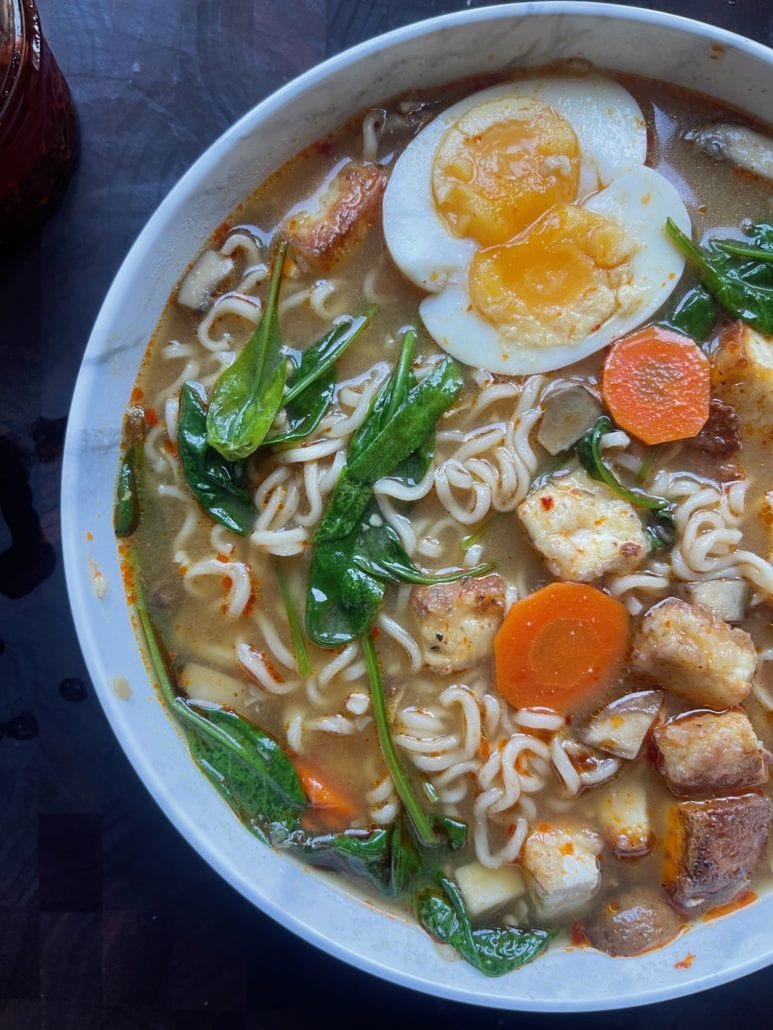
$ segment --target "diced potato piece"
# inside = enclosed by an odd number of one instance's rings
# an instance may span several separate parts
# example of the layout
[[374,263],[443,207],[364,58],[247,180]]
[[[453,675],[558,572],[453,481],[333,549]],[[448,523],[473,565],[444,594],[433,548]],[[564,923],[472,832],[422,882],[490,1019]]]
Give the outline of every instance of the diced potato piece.
[[529,875],[529,887],[541,917],[549,921],[558,921],[570,916],[579,914],[585,909],[600,886],[601,878],[597,857],[602,849],[601,840],[594,831],[584,828],[573,828],[541,823],[529,836],[524,844],[523,865]]
[[742,580],[729,579],[705,580],[685,586],[685,592],[690,602],[694,604],[699,604],[709,609],[715,616],[728,622],[740,622],[744,617],[749,595],[748,585]]
[[587,744],[626,760],[632,760],[636,758],[646,737],[657,717],[662,704],[663,696],[662,691],[650,690],[629,694],[615,700],[593,716],[581,734],[581,739]]
[[564,580],[579,582],[590,582],[609,572],[626,573],[635,569],[647,553],[647,541],[640,521],[632,505],[618,497],[608,486],[592,479],[584,470],[578,469],[570,474],[551,478],[547,483],[530,493],[519,507],[518,514],[526,529],[533,545],[543,555],[552,574]]
[[649,608],[633,640],[632,667],[647,676],[689,703],[718,710],[733,707],[743,702],[750,692],[757,662],[756,652],[749,634],[715,617],[708,609],[671,597]]
[[681,908],[692,912],[727,903],[747,886],[751,875],[764,853],[767,844],[771,813],[771,801],[758,793],[739,796],[675,804],[669,814],[662,874],[663,886]]
[[474,917],[502,907],[512,900],[521,896],[525,891],[523,877],[518,868],[510,864],[504,865],[497,869],[487,868],[477,862],[472,862],[456,869],[454,874],[464,899],[469,914]]
[[638,779],[626,782],[612,784],[599,800],[597,811],[601,830],[608,847],[619,857],[637,857],[647,854],[655,841],[648,813],[646,788]]
[[715,391],[736,410],[741,419],[744,436],[756,438],[760,442],[773,440],[773,337],[763,335],[739,320],[728,326],[723,333],[718,346],[712,357],[712,380]]
[[755,786],[764,782],[768,775],[766,753],[746,714],[740,711],[730,711],[719,714],[709,713],[690,714],[671,719],[655,731],[655,742],[659,753],[661,770],[672,790],[678,794],[705,793]]
[[543,413],[537,434],[538,442],[552,455],[556,455],[572,446],[597,420],[602,413],[601,406],[594,396],[583,386],[577,383],[569,383],[549,393],[543,401]]
[[178,291],[177,300],[180,305],[199,311],[205,307],[215,289],[225,278],[233,273],[235,266],[232,259],[212,250],[207,250],[198,259],[183,280]]
[[231,676],[193,662],[189,662],[184,666],[180,679],[180,684],[189,697],[237,709],[243,708],[247,697],[247,688],[246,684]]
[[412,601],[426,665],[440,675],[467,669],[492,654],[493,639],[504,617],[505,583],[499,575],[493,574],[485,577],[464,579],[456,583],[440,584],[414,589]]

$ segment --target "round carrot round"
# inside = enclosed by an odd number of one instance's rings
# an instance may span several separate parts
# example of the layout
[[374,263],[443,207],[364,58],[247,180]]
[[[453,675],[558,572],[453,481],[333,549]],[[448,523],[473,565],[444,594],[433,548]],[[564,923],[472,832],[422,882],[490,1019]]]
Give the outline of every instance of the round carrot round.
[[554,583],[527,596],[512,606],[494,641],[496,684],[498,692],[514,707],[547,707],[565,714],[588,705],[611,685],[619,672],[627,651],[629,623],[628,612],[622,604],[594,587],[575,583]]
[[710,369],[707,357],[693,341],[684,335],[654,324],[617,340],[611,348],[604,363],[602,389],[604,401],[614,420],[619,426],[649,445],[690,438],[698,434],[708,419],[710,398]]

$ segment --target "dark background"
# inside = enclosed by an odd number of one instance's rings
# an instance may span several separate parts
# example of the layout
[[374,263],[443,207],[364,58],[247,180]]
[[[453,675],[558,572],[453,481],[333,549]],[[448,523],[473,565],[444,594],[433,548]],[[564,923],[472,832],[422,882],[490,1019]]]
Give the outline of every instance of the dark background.
[[[639,1010],[577,1017],[501,1014],[413,994],[353,970],[300,941],[254,909],[216,876],[165,821],[118,748],[88,681],[71,624],[61,560],[58,502],[61,450],[71,392],[88,334],[110,281],[139,230],[178,177],[223,130],[270,91],[327,56],[391,27],[476,3],[412,0],[39,0],[44,30],[73,91],[83,132],[80,165],[63,202],[46,226],[0,266],[0,497],[6,520],[20,519],[25,536],[10,553],[10,531],[0,523],[0,631],[0,805],[0,1030],[140,1030],[185,1030],[346,1026],[475,1027],[698,1028],[771,1026],[773,983],[766,971],[696,997]],[[662,0],[638,5],[694,16],[769,43],[773,42],[773,4],[768,0]],[[39,732],[19,741],[6,731],[35,730],[25,713],[33,717]]]

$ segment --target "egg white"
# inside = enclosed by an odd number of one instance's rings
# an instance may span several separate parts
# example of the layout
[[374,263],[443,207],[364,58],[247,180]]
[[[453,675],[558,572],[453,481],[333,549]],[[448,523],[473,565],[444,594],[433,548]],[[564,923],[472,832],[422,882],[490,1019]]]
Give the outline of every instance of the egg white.
[[548,104],[573,127],[580,147],[580,179],[578,199],[601,189],[615,176],[645,163],[647,149],[646,125],[640,108],[632,96],[618,84],[597,74],[579,77],[535,77],[498,85],[469,96],[441,113],[410,142],[395,164],[383,200],[383,224],[387,245],[394,261],[406,277],[427,292],[438,293],[450,283],[466,278],[466,269],[478,246],[476,241],[454,237],[435,208],[432,186],[432,168],[437,147],[449,126],[473,107],[498,97],[527,96]]
[[689,215],[675,188],[657,172],[645,165],[618,176],[604,189],[588,198],[581,206],[613,219],[623,226],[628,237],[639,247],[629,260],[634,286],[638,291],[635,305],[609,318],[600,328],[572,346],[544,348],[519,348],[517,341],[505,338],[472,305],[465,281],[449,283],[442,292],[426,297],[420,305],[419,312],[428,332],[443,349],[463,363],[506,374],[529,374],[561,368],[582,359],[643,323],[661,307],[676,285],[684,269],[684,261],[662,231],[668,216],[687,234],[691,232]]

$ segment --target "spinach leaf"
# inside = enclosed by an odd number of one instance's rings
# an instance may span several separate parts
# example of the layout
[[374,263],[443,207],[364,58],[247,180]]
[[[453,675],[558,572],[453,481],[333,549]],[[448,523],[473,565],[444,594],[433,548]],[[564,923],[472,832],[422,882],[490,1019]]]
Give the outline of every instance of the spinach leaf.
[[316,545],[309,572],[305,622],[307,634],[312,641],[323,648],[334,648],[347,644],[369,632],[376,618],[385,593],[385,583],[353,564],[352,558],[357,542],[358,528],[342,539],[327,540]]
[[187,382],[181,389],[178,422],[178,443],[180,460],[185,478],[191,491],[204,509],[214,520],[243,536],[248,535],[254,523],[256,512],[251,494],[245,483],[244,466],[242,462],[231,462],[207,444],[206,421],[206,397],[203,387],[199,383]]
[[142,449],[142,444],[134,444],[127,448],[121,458],[118,475],[114,508],[114,531],[117,537],[124,538],[131,536],[136,530],[139,524],[141,512],[137,477],[141,461]]
[[432,826],[440,836],[444,837],[452,851],[462,850],[467,845],[468,837],[468,828],[467,824],[459,820],[454,819],[449,816],[444,816],[434,813],[431,817]]
[[388,425],[398,408],[405,400],[412,382],[411,366],[417,335],[415,329],[409,328],[404,335],[400,354],[394,370],[373,399],[365,419],[349,441],[348,458],[350,463],[371,445],[376,438]]
[[615,427],[609,416],[601,416],[594,425],[577,441],[576,450],[580,463],[594,479],[602,481],[621,497],[635,506],[651,510],[661,510],[669,507],[670,503],[666,498],[650,494],[636,487],[626,487],[620,482],[601,456],[600,441],[605,434],[614,431]]
[[294,766],[279,744],[268,734],[232,710],[216,705],[182,696],[179,692],[175,671],[162,639],[145,605],[140,584],[136,583],[137,613],[152,665],[158,679],[162,695],[172,713],[181,723],[186,732],[193,757],[236,813],[254,834],[265,840],[277,825],[286,833],[296,828],[308,803]]
[[348,464],[349,474],[355,482],[372,483],[392,474],[402,461],[407,458],[426,440],[439,418],[450,408],[463,388],[464,379],[457,363],[452,358],[446,358],[421,381],[410,389],[406,397],[395,409],[388,421],[364,446],[358,447],[353,457],[350,449]]
[[382,893],[391,895],[390,874],[392,831],[380,828],[375,830],[348,830],[338,833],[312,836],[301,830],[296,830],[282,839],[274,836],[273,843],[283,849],[291,851],[303,860],[313,865],[341,872],[347,872],[365,880]]
[[373,492],[370,484],[355,483],[350,477],[347,466],[344,466],[335,486],[333,493],[314,534],[314,540],[319,543],[337,540],[348,536],[353,532],[364,515],[373,497]]
[[207,442],[227,459],[236,461],[251,455],[263,442],[283,402],[288,365],[281,352],[283,344],[277,317],[277,305],[287,244],[282,241],[276,253],[264,312],[255,331],[239,356],[220,376],[215,385],[207,414]]
[[385,890],[386,895],[395,898],[403,896],[410,888],[420,874],[424,863],[424,857],[415,840],[409,821],[401,810],[391,829],[390,840],[390,857],[389,878]]
[[[773,224],[766,222],[759,222],[749,226],[744,232],[750,237],[755,245],[769,254],[773,253]],[[770,258],[765,259],[770,261]]]
[[[714,244],[710,249],[697,247],[669,217],[666,222],[666,233],[679,249],[697,268],[702,281],[709,291],[728,313],[745,321],[764,334],[773,334],[773,281],[767,273],[769,259],[748,261],[719,249]],[[726,250],[729,241],[723,241]]]
[[656,553],[672,547],[676,537],[676,524],[672,505],[652,513],[644,528],[650,547],[651,552]]
[[300,354],[292,358],[294,369],[289,377],[283,401],[288,420],[287,427],[280,432],[267,436],[264,442],[268,445],[287,445],[295,443],[309,435],[319,424],[334,396],[337,375],[335,364],[373,318],[376,308],[371,305],[362,316],[344,318],[332,328],[323,338]]
[[287,579],[279,561],[274,559],[273,566],[280,590],[290,631],[296,662],[297,672],[304,678],[310,677],[313,672],[313,668],[306,645],[298,614]]
[[716,306],[708,290],[704,286],[700,285],[690,290],[682,297],[671,315],[667,321],[669,326],[699,342],[705,341],[709,335],[716,321]]
[[425,845],[433,845],[438,842],[438,838],[415,793],[398,755],[391,734],[384,690],[376,651],[371,637],[367,635],[361,640],[370,682],[372,710],[382,754],[398,795],[421,842]]
[[426,585],[455,582],[466,577],[483,575],[494,568],[493,563],[485,563],[469,569],[465,568],[442,574],[430,574],[422,572],[410,559],[393,528],[387,524],[373,525],[367,520],[361,527],[361,531],[354,542],[351,560],[356,567],[376,578],[382,579],[394,584],[407,583]]
[[[386,583],[412,583],[425,585],[452,582],[471,576],[479,576],[491,571],[493,565],[487,563],[442,574],[425,573],[412,563],[391,526],[383,522],[375,507],[369,506],[351,531],[342,537],[335,536],[335,530],[342,525],[348,525],[347,513],[342,508],[340,518],[334,507],[335,521],[325,519],[321,528],[331,536],[318,543],[313,555],[308,580],[306,615],[306,633],[319,646],[328,648],[341,646],[369,632],[372,627],[383,599]],[[354,497],[358,497],[356,484],[351,484]]]
[[460,892],[455,882],[442,874],[438,874],[437,883],[417,891],[414,897],[414,908],[418,921],[433,937],[451,946],[472,965],[487,976],[503,975],[531,961],[546,948],[553,936],[548,930],[505,927],[485,929],[473,929]]

